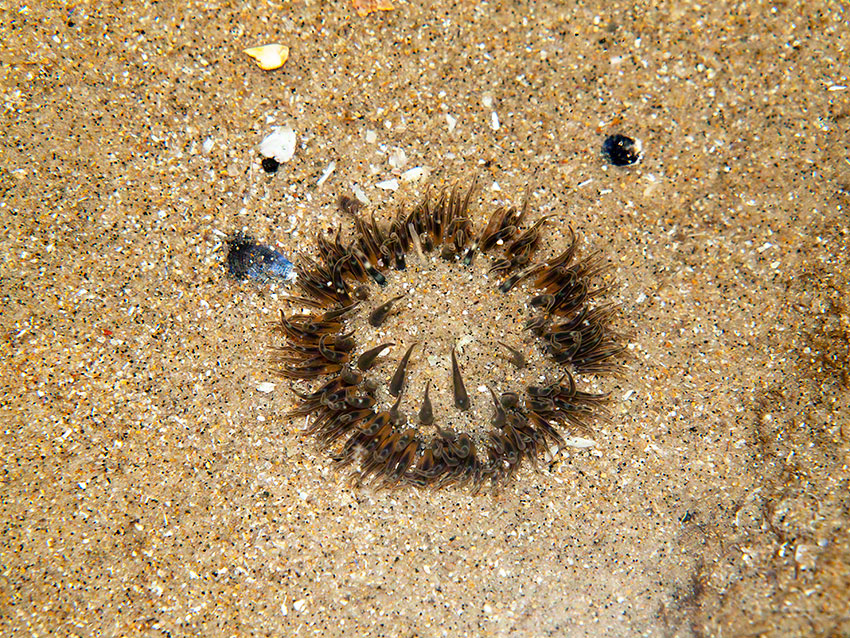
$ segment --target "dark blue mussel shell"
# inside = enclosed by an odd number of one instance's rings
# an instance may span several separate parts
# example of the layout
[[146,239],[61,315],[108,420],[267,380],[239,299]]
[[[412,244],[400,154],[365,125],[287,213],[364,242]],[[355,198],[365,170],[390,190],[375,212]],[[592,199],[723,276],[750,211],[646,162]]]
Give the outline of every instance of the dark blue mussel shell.
[[281,253],[256,241],[250,237],[242,234],[238,234],[228,241],[227,264],[229,273],[234,277],[241,280],[250,279],[263,283],[275,280],[289,280],[294,277],[293,264]]

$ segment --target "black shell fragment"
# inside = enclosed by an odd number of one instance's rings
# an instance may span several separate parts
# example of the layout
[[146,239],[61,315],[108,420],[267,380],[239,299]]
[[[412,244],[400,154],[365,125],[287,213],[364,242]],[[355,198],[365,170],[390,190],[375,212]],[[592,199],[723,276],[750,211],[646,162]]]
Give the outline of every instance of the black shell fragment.
[[640,140],[633,139],[621,134],[616,134],[607,137],[604,141],[602,147],[602,154],[610,163],[616,166],[627,166],[635,164],[640,161],[641,157],[642,147]]

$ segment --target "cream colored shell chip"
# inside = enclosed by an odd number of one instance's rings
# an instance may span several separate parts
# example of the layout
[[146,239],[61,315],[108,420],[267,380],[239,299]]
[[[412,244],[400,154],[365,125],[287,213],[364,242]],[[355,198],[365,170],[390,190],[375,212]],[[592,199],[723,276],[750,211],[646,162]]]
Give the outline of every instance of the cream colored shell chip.
[[257,65],[264,70],[273,70],[281,67],[287,60],[289,56],[289,47],[278,44],[270,44],[246,49],[243,52],[254,59]]

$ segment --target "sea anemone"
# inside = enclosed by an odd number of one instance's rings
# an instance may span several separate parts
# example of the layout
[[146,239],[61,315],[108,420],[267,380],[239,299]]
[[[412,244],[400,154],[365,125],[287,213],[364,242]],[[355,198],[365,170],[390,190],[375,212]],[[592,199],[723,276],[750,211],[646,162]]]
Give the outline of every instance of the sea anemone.
[[[308,416],[308,430],[337,463],[354,467],[354,482],[382,487],[400,485],[424,487],[501,485],[512,477],[526,459],[536,466],[539,457],[568,445],[565,436],[588,430],[592,421],[605,416],[606,395],[579,390],[576,377],[612,371],[623,347],[609,325],[615,307],[599,301],[609,288],[598,280],[607,266],[598,254],[577,259],[579,241],[570,227],[566,248],[548,259],[535,261],[542,229],[552,215],[527,224],[528,197],[520,207],[497,207],[482,230],[475,230],[470,209],[475,184],[464,192],[454,187],[398,213],[387,225],[361,215],[361,202],[342,196],[339,207],[353,219],[353,237],[345,239],[342,228],[317,240],[318,258],[301,260],[296,281],[301,294],[287,298],[299,311],[282,315],[274,330],[283,338],[274,355],[275,373],[286,379],[314,385],[292,389],[299,400],[287,416]],[[400,409],[405,395],[418,397],[413,418]],[[465,386],[471,372],[482,381],[471,397]],[[397,347],[398,358],[384,356]]]

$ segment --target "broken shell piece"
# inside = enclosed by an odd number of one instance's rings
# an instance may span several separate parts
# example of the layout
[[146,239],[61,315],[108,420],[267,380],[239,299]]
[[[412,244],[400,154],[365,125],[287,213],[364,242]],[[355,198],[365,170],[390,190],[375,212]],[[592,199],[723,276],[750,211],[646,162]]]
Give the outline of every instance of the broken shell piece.
[[289,126],[285,127],[275,127],[272,133],[265,137],[260,144],[259,150],[261,155],[273,158],[280,163],[288,162],[294,155],[296,143],[296,136],[293,130]]
[[385,190],[390,190],[394,191],[399,189],[399,183],[397,179],[393,178],[388,180],[382,181],[375,184],[376,187]]
[[595,441],[586,438],[569,436],[570,437],[565,437],[565,445],[570,447],[581,448],[586,448],[591,447],[595,445]]
[[390,0],[352,0],[353,6],[359,17],[365,17],[374,12],[379,11],[388,11],[394,8]]
[[360,202],[365,205],[369,205],[371,203],[363,189],[357,185],[353,185],[351,191]]
[[264,70],[273,70],[281,67],[287,60],[289,56],[289,47],[278,44],[270,44],[246,49],[243,52],[254,59],[257,65]]
[[336,168],[336,161],[331,161],[322,174],[317,182],[317,186],[320,187],[324,184]]
[[404,150],[400,148],[395,148],[390,154],[388,160],[390,166],[396,169],[401,169],[405,166],[407,162],[407,158],[406,154]]
[[226,259],[228,270],[233,277],[240,280],[251,279],[263,283],[278,279],[286,281],[291,281],[295,279],[296,275],[293,265],[284,255],[273,249],[257,242],[244,234],[238,233],[227,241],[228,250]]
[[403,172],[400,176],[401,180],[407,182],[413,182],[418,181],[429,176],[430,170],[426,167],[415,167]]
[[633,139],[621,134],[616,134],[607,137],[603,142],[602,151],[603,156],[615,166],[629,166],[637,163],[641,160],[642,150],[642,142],[638,139]]

